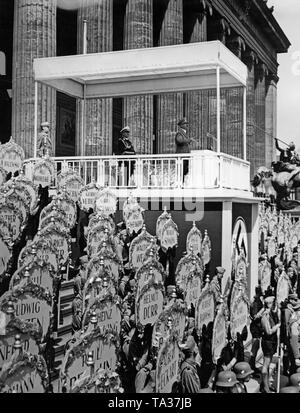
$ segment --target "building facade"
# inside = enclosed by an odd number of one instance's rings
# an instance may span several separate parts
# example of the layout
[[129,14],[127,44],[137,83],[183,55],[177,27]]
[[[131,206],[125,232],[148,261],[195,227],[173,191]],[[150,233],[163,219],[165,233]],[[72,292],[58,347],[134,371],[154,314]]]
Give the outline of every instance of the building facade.
[[[0,125],[1,142],[5,142],[11,134],[23,147],[27,157],[33,156],[34,116],[34,84],[32,64],[34,58],[79,54],[83,53],[83,21],[87,21],[87,53],[91,53],[219,40],[248,66],[247,105],[247,158],[251,163],[251,172],[261,165],[269,165],[275,158],[274,138],[276,134],[276,102],[278,75],[277,54],[287,52],[290,44],[265,0],[77,0],[73,8],[63,6],[69,2],[57,0],[0,0],[0,29],[2,33],[0,46],[1,56],[6,61],[0,77],[1,87],[0,105],[2,110]],[[93,99],[87,103],[84,154],[80,153],[79,139],[82,119],[81,106],[75,99],[44,86],[39,86],[38,122],[49,121],[56,156],[93,155],[110,155],[116,152],[120,128],[128,124],[131,129],[131,138],[138,154],[175,153],[175,137],[178,119],[186,116],[190,123],[190,135],[196,139],[192,149],[203,149],[212,148],[216,131],[216,89],[189,92],[113,99]],[[221,152],[243,158],[243,88],[228,88],[221,91]]]

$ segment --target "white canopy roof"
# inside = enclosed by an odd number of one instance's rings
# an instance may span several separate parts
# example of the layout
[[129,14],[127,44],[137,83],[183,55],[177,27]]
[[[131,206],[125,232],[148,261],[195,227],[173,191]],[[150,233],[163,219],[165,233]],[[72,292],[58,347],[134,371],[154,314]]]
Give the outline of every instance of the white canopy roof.
[[100,53],[36,59],[34,61],[34,72],[35,80],[77,98],[87,98],[114,97],[147,94],[155,94],[168,92],[216,88],[216,69],[220,67],[220,77],[221,87],[229,87],[246,86],[247,76],[247,67],[230,51],[219,41],[213,41],[170,46]]

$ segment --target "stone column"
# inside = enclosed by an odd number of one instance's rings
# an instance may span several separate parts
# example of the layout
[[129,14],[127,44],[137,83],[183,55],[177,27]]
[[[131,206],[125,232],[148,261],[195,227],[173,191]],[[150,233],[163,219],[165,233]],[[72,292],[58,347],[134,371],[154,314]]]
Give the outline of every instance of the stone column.
[[276,74],[270,74],[266,80],[266,114],[265,112],[266,132],[265,136],[266,140],[266,152],[265,163],[267,167],[271,167],[271,163],[276,160],[276,156],[275,139],[277,136],[277,84],[279,79]]
[[[226,112],[227,118],[225,135],[227,140],[226,151],[231,155],[241,158],[243,158],[243,87],[230,88],[226,90]],[[241,36],[234,35],[229,38],[226,43],[227,47],[241,60],[242,54],[246,47],[245,43]]]
[[[34,99],[35,95],[33,65],[33,59],[44,57],[52,57],[56,55],[56,0],[15,0],[14,21],[13,62],[12,91],[12,136],[24,149],[26,158],[34,156]],[[54,89],[45,86],[39,85],[38,90],[38,127],[42,122],[47,121],[50,123],[50,131],[53,144],[53,148],[55,151],[55,134],[56,126],[55,122],[56,114],[56,93]]]
[[[207,149],[207,141],[206,136],[208,132],[208,90],[199,90],[199,91],[186,92],[187,102],[187,106],[186,115],[189,122],[189,130],[190,136],[194,138],[198,143],[192,143],[191,147],[195,150]],[[202,3],[193,3],[193,7],[189,9],[189,14],[187,18],[191,27],[191,32],[189,41],[190,43],[197,42],[203,42],[207,41],[207,15],[208,11],[206,8],[206,2]]]
[[247,89],[247,159],[250,163],[250,176],[253,177],[254,175],[255,148],[255,93],[255,65],[257,62],[257,58],[254,52],[250,50],[247,50],[244,56],[244,62],[247,66],[248,70]]
[[[157,127],[158,153],[174,153],[176,148],[175,143],[175,136],[177,132],[177,124],[183,115],[183,93],[169,93],[158,96],[157,115]],[[174,45],[183,43],[183,13],[182,0],[168,0],[167,3],[159,38],[159,46],[163,46]]]
[[259,166],[265,166],[266,158],[265,126],[266,100],[266,79],[267,69],[264,63],[259,63],[255,69],[255,156],[253,164],[254,164],[254,170],[255,172]]
[[[128,125],[131,129],[130,138],[137,153],[144,154],[149,154],[153,152],[153,96],[132,96],[124,99],[124,125]],[[127,0],[125,20],[124,49],[131,49],[153,47],[153,0]]]
[[[113,47],[113,5],[111,0],[101,0],[101,2],[91,2],[88,0],[81,0],[81,5],[78,15],[78,53],[83,54],[83,21],[87,20],[87,53],[96,53],[112,51]],[[112,98],[106,99],[91,99],[86,101],[85,120],[84,132],[85,140],[84,155],[88,156],[107,155],[112,154]],[[77,143],[81,138],[81,129],[82,109],[81,104],[78,100],[77,133]],[[79,143],[78,148],[82,147]]]

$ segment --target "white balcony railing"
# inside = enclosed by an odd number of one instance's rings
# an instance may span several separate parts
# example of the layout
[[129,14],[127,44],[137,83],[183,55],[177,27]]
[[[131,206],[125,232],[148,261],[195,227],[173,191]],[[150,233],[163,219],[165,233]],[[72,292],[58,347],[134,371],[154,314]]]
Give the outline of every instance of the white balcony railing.
[[[220,188],[244,191],[250,191],[250,167],[249,162],[221,153],[205,150],[203,151],[193,151],[189,154],[137,155],[129,157],[119,156],[101,156],[79,157],[54,158],[56,169],[53,186],[56,187],[56,175],[70,168],[79,173],[85,184],[95,181],[102,186],[108,186],[112,188],[125,189],[135,188],[146,189],[174,189],[179,188],[202,189],[215,189]],[[25,174],[31,178],[35,159],[25,160]],[[184,177],[183,172],[188,169],[188,175]]]

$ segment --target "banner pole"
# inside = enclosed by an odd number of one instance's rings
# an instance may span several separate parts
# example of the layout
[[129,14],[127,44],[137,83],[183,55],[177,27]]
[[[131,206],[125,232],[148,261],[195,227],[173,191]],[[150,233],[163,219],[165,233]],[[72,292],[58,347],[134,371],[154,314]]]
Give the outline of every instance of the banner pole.
[[37,137],[38,119],[38,83],[39,82],[35,81],[35,90],[34,109],[34,157],[36,160],[37,156]]
[[217,98],[217,152],[220,153],[221,151],[221,114],[220,87],[220,68],[221,67],[217,66],[216,72],[216,76]]

